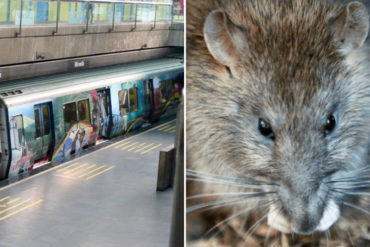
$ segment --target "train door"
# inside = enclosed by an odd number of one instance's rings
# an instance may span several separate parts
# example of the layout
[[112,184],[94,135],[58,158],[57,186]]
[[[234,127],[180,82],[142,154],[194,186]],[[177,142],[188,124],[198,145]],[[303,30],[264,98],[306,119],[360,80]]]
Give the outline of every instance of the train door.
[[152,93],[153,87],[153,79],[150,79],[143,82],[144,84],[144,110],[144,116],[149,117],[153,110],[154,105],[153,102],[153,91]]
[[0,179],[2,179],[6,178],[8,169],[9,159],[10,151],[9,153],[10,147],[9,149],[8,130],[9,132],[7,121],[7,113],[5,104],[1,103],[0,104],[0,159],[1,163],[0,172]]
[[30,164],[27,160],[27,156],[29,155],[28,149],[26,143],[24,131],[24,118],[22,114],[11,116],[10,125],[11,150],[11,166],[9,170],[9,176],[17,174],[24,171],[24,169],[28,168]]
[[152,97],[153,97],[152,101],[151,120],[154,121],[159,120],[160,118],[162,108],[162,104],[161,85],[161,80],[159,77],[155,77],[153,78],[152,87]]
[[99,130],[99,136],[108,138],[110,134],[110,131],[112,123],[111,103],[110,100],[110,92],[109,88],[105,89],[97,90],[98,94],[98,100],[99,120],[99,125],[100,123]]
[[54,133],[52,121],[52,108],[51,101],[47,103],[39,104],[34,106],[35,126],[36,131],[35,135],[36,139],[35,141],[40,146],[39,151],[37,157],[35,157],[36,160],[47,156],[52,154],[53,143],[54,137],[53,135]]
[[124,85],[124,89],[123,89],[118,92],[119,100],[119,106],[121,121],[122,124],[123,122],[123,131],[128,131],[138,127],[139,126],[134,124],[138,123],[135,120],[142,116],[142,101],[139,106],[139,88],[137,84],[138,83],[131,83],[133,84]]

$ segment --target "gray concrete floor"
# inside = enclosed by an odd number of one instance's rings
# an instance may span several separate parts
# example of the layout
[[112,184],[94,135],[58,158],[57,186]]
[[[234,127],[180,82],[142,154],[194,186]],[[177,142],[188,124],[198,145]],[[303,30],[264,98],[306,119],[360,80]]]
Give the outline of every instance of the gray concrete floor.
[[20,247],[24,246],[51,247],[72,247],[76,246],[87,247],[136,246],[160,247],[168,246],[172,208],[172,189],[164,192],[156,192],[156,185],[159,150],[164,149],[174,143],[174,128],[175,122],[171,121],[139,134],[117,142],[81,157],[6,186],[0,189],[0,247]]

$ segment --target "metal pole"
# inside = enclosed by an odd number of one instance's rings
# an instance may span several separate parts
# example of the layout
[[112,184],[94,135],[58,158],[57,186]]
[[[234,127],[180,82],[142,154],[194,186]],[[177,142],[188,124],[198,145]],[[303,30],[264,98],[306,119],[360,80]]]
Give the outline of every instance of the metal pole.
[[56,28],[53,32],[52,34],[55,35],[57,32],[58,34],[58,28],[60,16],[60,0],[58,0],[57,5],[57,15],[56,24]]
[[11,6],[11,2],[12,1],[8,0],[7,9],[7,23],[10,23],[10,14]]
[[115,16],[115,10],[116,4],[113,4],[113,15],[112,22],[112,26],[109,30],[109,32],[112,32],[114,30]]
[[157,13],[157,6],[155,6],[155,14],[154,21],[154,25],[151,29],[151,30],[155,29],[156,25]]
[[170,29],[172,29],[173,23],[173,18],[174,20],[173,13],[173,9],[174,3],[173,5],[173,0],[170,2],[172,2],[171,7],[171,20]]
[[135,18],[134,27],[130,30],[132,31],[136,29],[137,21],[137,10],[138,4],[136,4],[135,7]]
[[[89,15],[89,10],[88,8],[92,6],[87,6],[92,3],[88,2],[87,1],[86,16],[86,27],[83,31],[83,34],[87,32],[88,32]],[[93,18],[93,13],[92,16],[91,18]]]
[[178,108],[176,125],[177,127],[176,133],[175,150],[176,154],[175,157],[176,161],[175,165],[175,176],[174,197],[172,211],[171,229],[170,236],[170,240],[169,247],[184,247],[184,111],[183,100]]
[[16,37],[20,35],[21,34],[22,24],[23,9],[23,0],[21,0],[21,5],[20,18],[19,31],[15,33],[15,35]]

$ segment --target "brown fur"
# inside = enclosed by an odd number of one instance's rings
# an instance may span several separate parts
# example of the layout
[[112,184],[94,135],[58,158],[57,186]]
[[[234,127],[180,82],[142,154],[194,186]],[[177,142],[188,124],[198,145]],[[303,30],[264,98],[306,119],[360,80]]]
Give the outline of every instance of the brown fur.
[[[344,8],[329,1],[295,0],[259,0],[241,1],[213,0],[197,1],[187,1],[187,116],[187,168],[227,176],[238,176],[242,174],[279,181],[283,179],[293,191],[302,179],[294,180],[291,176],[317,176],[343,168],[349,159],[358,159],[348,166],[363,167],[369,138],[367,122],[370,116],[370,78],[367,58],[360,58],[366,51],[341,52],[341,46],[345,41],[340,37],[342,25],[330,27],[330,23]],[[209,13],[218,9],[223,10],[229,20],[245,34],[248,47],[237,50],[234,44],[226,42],[222,44],[234,62],[230,64],[222,64],[211,55],[204,39],[203,26]],[[204,216],[188,214],[188,230],[190,237],[199,236],[216,222],[211,221],[212,215],[229,214],[230,210],[239,211],[239,205],[205,212]],[[341,110],[339,118],[342,119],[340,132],[335,136],[336,150],[326,149],[327,142],[322,136],[319,128],[334,105]],[[260,138],[255,124],[258,117],[268,119],[276,131],[275,147]],[[188,183],[188,194],[231,191],[230,187],[201,183]],[[326,164],[316,170],[299,170],[311,163]],[[297,159],[305,165],[300,167],[286,166],[293,159]],[[337,222],[337,227],[348,230],[348,223]],[[199,226],[200,217],[204,217],[204,226]],[[251,214],[260,215],[265,212],[255,210]],[[188,207],[199,202],[189,201]],[[194,233],[191,229],[197,229],[201,234]],[[259,202],[248,202],[248,206]]]

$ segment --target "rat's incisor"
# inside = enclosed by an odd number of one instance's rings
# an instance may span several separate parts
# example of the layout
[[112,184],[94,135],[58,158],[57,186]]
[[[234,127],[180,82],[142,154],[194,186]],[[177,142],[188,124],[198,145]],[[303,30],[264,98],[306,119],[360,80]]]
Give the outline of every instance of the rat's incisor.
[[[340,230],[356,214],[366,219],[370,209],[369,191],[370,185],[370,167],[367,157],[370,144],[370,69],[368,60],[369,52],[363,45],[369,30],[369,17],[365,6],[359,2],[351,2],[344,6],[340,6],[331,1],[293,0],[210,0],[202,1],[188,0],[187,5],[187,156],[188,180],[188,233],[195,237],[194,231],[204,234],[208,229],[201,224],[200,215],[192,212],[210,208],[215,215],[223,213],[232,218],[258,213],[270,226],[284,233],[309,234],[316,231],[326,231],[335,223]],[[203,198],[202,203],[193,203],[194,199]]]

